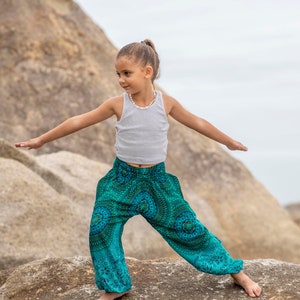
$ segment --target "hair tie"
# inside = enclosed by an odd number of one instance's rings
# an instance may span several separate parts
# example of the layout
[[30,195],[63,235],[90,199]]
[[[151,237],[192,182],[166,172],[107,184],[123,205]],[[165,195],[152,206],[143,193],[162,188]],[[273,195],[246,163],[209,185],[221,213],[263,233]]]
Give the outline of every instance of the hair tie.
[[142,44],[147,45],[145,42],[146,41],[141,41]]

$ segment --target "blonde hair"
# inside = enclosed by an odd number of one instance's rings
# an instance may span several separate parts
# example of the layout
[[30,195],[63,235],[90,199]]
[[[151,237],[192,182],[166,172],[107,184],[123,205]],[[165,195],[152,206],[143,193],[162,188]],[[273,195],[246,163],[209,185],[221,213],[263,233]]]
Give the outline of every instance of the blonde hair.
[[117,59],[123,56],[130,56],[134,57],[136,61],[142,64],[142,66],[150,65],[152,67],[153,71],[152,78],[151,77],[152,83],[153,83],[155,79],[157,79],[159,75],[159,68],[160,62],[159,57],[153,42],[149,39],[145,39],[139,43],[135,42],[128,44],[121,48],[116,57],[116,59]]

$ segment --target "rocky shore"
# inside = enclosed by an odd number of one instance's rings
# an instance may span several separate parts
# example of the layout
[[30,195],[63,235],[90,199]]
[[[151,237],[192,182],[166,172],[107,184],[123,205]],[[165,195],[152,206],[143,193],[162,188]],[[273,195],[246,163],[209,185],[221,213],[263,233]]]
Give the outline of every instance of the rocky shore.
[[[145,299],[166,300],[199,300],[250,299],[241,288],[235,285],[230,276],[214,276],[199,272],[183,260],[138,260],[131,258],[126,258],[132,278],[133,287],[129,294],[121,298],[131,300]],[[12,299],[17,300],[54,300],[95,300],[104,291],[98,291],[94,283],[92,265],[89,257],[73,257],[71,258],[51,258],[38,260],[9,271],[0,271],[0,284],[4,284],[0,289],[0,296],[4,300]],[[260,299],[293,300],[300,299],[300,265],[273,260],[254,260],[245,262],[245,269],[263,288],[263,293]]]

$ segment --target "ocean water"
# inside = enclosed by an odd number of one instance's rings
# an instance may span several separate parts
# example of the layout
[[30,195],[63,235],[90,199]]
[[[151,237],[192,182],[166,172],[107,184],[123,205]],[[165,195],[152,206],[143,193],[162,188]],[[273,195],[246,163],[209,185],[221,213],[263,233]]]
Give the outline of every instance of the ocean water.
[[243,162],[257,179],[264,184],[267,188],[282,205],[300,201],[300,20],[299,15],[300,1],[292,0],[281,1],[277,0],[254,1],[220,0],[187,0],[183,2],[179,0],[151,1],[140,0],[124,1],[81,0],[77,2],[90,17],[101,27],[112,42],[118,47],[134,41],[140,41],[148,37],[155,42],[161,61],[161,76],[157,82],[165,91],[179,100],[187,109],[200,116],[205,118],[226,133],[248,146],[249,151],[245,153],[229,152]]

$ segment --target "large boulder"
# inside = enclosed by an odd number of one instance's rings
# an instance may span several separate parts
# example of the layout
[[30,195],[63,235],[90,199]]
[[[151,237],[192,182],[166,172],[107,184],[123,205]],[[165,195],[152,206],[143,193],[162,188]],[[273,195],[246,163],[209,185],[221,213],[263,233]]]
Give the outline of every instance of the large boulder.
[[[92,22],[72,0],[30,0],[26,1],[4,0],[0,2],[0,51],[1,55],[0,68],[0,136],[7,140],[9,144],[39,135],[72,115],[82,113],[96,107],[109,97],[122,92],[115,77],[114,58],[117,50],[110,42],[101,29]],[[296,262],[300,262],[300,229],[264,186],[256,180],[243,164],[235,159],[214,142],[207,139],[171,120],[169,136],[170,143],[166,169],[179,177],[185,197],[191,204],[204,224],[222,240],[233,256],[245,258],[274,258]],[[48,158],[38,162],[31,156],[25,156],[4,145],[0,155],[6,159],[18,160],[22,157],[25,168],[10,160],[2,164],[6,171],[1,174],[10,190],[6,187],[1,195],[3,204],[7,202],[15,208],[22,203],[22,199],[17,200],[12,190],[17,190],[15,183],[37,198],[26,200],[28,204],[41,203],[48,195],[46,186],[33,175],[38,175],[52,188],[51,193],[70,198],[66,203],[74,203],[74,207],[70,207],[71,216],[66,216],[68,226],[62,227],[68,230],[73,212],[81,210],[82,216],[78,222],[79,236],[87,236],[89,215],[92,209],[92,195],[94,188],[89,192],[66,180],[68,171],[73,179],[76,172],[85,173],[77,169],[75,163],[71,164],[62,177],[56,174],[62,161],[53,162],[52,166],[43,167]],[[49,143],[39,150],[30,152],[35,155],[43,155],[63,150],[83,155],[87,158],[110,165],[114,158],[115,129],[114,124],[115,120],[111,119],[63,139]],[[136,248],[142,253],[146,243],[154,247],[151,239],[144,240],[145,232],[139,233],[133,230],[130,234],[132,239],[137,238],[141,241]],[[1,213],[17,214],[17,210],[7,209]],[[4,231],[14,225],[3,225]],[[36,192],[30,192],[37,186],[35,182],[39,182]],[[45,230],[49,230],[50,224],[48,220]],[[31,178],[32,182],[24,182],[26,178]],[[103,174],[98,171],[95,177],[99,177]],[[24,177],[18,175],[19,167]],[[73,230],[68,236],[73,238]],[[43,191],[39,191],[38,187],[43,187]],[[74,232],[78,225],[73,225]],[[151,252],[158,255],[160,251]],[[14,222],[13,217],[9,224]]]
[[[0,231],[2,237],[0,251],[0,268],[6,268],[47,256],[89,255],[88,240],[89,222],[94,203],[96,183],[109,170],[110,165],[90,160],[81,155],[64,151],[37,156],[32,156],[23,151],[17,149],[0,139],[0,186],[1,222]],[[124,247],[126,255],[141,259],[163,257],[176,257],[175,253],[152,227],[141,217],[134,217],[126,224],[123,236]],[[183,191],[190,196],[189,199],[201,217],[217,231],[221,224],[214,212],[204,200],[193,194],[189,188]],[[285,260],[297,260],[296,249],[286,249]],[[245,256],[256,257],[257,250],[254,238],[254,247],[241,253]],[[280,257],[274,249],[264,254],[265,256]],[[221,231],[223,238],[227,235],[226,231]],[[202,210],[196,208],[202,206]]]
[[88,253],[88,247],[86,235],[88,231],[88,222],[86,213],[82,214],[81,209],[81,205],[71,198],[59,193],[46,181],[33,171],[16,160],[3,158],[0,157],[0,187],[1,191],[0,196],[0,233],[1,237],[0,246],[0,269],[15,265],[42,257],[53,256],[67,256],[71,254],[76,255],[83,253]]
[[291,217],[294,221],[296,224],[300,226],[300,203],[292,203],[294,204],[290,204],[285,207],[287,211],[288,211]]
[[[178,300],[221,299],[233,299],[246,300],[250,299],[241,288],[235,285],[229,275],[223,276],[215,276],[199,272],[185,261],[177,260],[162,260],[142,261],[127,257],[127,263],[132,277],[133,289],[121,299],[133,300],[144,299],[167,300],[174,299]],[[29,300],[35,299],[44,300],[94,300],[104,292],[96,289],[94,281],[92,265],[90,259],[86,257],[73,257],[69,258],[51,258],[35,261],[18,267],[18,268],[0,272],[0,299]],[[245,271],[263,287],[263,293],[260,299],[300,299],[300,265],[273,260],[256,260],[245,262]]]
[[[0,99],[1,106],[0,115],[1,122],[0,127],[1,137],[12,143],[35,136],[53,127],[68,117],[94,109],[107,98],[121,93],[121,89],[118,85],[114,67],[114,60],[117,50],[109,41],[103,31],[86,16],[75,2],[67,0],[51,0],[47,1],[33,0],[24,1],[12,0],[2,0],[0,4]],[[36,153],[48,153],[62,149],[79,153],[94,159],[102,161],[113,161],[114,128],[111,120],[80,132],[75,138],[71,137],[50,143]]]

